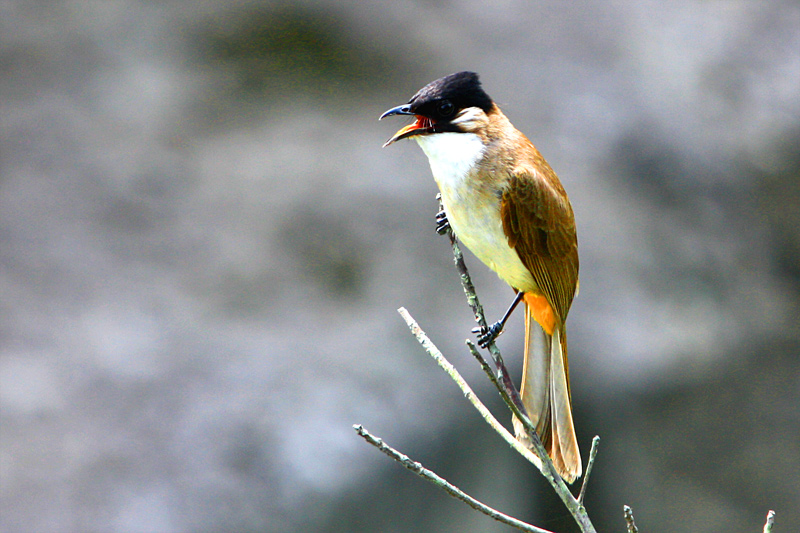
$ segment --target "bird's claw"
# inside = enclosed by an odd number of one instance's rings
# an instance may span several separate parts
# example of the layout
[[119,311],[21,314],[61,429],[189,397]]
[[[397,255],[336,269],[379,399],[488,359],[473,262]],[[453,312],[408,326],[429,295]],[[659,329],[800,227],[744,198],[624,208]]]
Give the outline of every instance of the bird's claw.
[[476,327],[472,329],[472,332],[478,335],[478,344],[481,348],[485,348],[501,334],[503,330],[503,324],[499,321],[488,327]]
[[436,215],[436,232],[441,235],[445,235],[452,230],[446,214],[444,210],[440,210]]

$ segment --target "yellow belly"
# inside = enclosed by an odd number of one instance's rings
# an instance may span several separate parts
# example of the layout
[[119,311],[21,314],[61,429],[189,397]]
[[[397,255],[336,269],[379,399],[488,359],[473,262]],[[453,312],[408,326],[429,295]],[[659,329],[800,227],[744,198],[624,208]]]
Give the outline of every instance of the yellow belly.
[[502,227],[499,199],[493,194],[476,193],[472,191],[456,191],[449,187],[440,186],[444,207],[449,222],[458,239],[466,245],[468,249],[507,283],[516,289],[528,292],[538,292],[536,285],[530,272],[524,265],[515,250],[510,247]]

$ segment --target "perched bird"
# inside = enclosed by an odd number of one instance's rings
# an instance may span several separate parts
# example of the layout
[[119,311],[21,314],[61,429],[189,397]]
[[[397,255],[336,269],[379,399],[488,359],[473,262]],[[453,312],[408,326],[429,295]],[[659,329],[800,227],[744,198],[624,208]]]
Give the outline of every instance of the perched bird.
[[[415,116],[415,122],[400,129],[384,146],[404,138],[414,138],[427,156],[434,178],[440,191],[446,219],[458,239],[517,292],[517,297],[504,318],[483,334],[482,344],[486,344],[500,332],[509,314],[520,300],[525,302],[525,348],[521,394],[523,404],[557,470],[566,481],[572,482],[581,475],[582,465],[572,417],[565,324],[572,301],[578,290],[579,262],[574,214],[567,195],[555,173],[536,148],[508,119],[482,88],[478,75],[472,72],[458,72],[433,81],[418,91],[407,103],[388,110],[380,118],[395,115]],[[522,425],[515,417],[513,422],[518,439],[531,446]]]

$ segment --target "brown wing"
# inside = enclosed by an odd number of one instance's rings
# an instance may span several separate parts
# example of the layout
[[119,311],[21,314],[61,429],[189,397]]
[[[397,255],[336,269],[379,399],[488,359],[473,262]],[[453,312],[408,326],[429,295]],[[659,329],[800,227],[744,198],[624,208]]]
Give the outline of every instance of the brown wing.
[[538,287],[558,315],[557,320],[563,325],[577,289],[579,268],[576,231],[573,212],[566,193],[552,170],[536,151],[535,166],[518,168],[509,181],[509,186],[502,192],[501,213],[504,231],[510,246],[516,250],[523,263],[530,271]]

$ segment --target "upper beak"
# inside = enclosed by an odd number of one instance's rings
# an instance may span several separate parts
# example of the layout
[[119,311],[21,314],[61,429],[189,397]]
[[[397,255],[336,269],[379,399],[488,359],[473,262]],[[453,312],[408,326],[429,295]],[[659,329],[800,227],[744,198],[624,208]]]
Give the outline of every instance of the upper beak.
[[[417,120],[413,123],[402,128],[395,133],[382,147],[386,147],[396,141],[421,133],[427,132],[432,125],[431,120],[421,116],[417,116]],[[380,116],[379,120],[392,115],[414,115],[409,104],[404,104],[388,110]]]
[[415,114],[410,110],[412,105],[408,104],[404,104],[390,109],[383,113],[379,118],[379,121],[386,117],[394,115],[411,115]]

